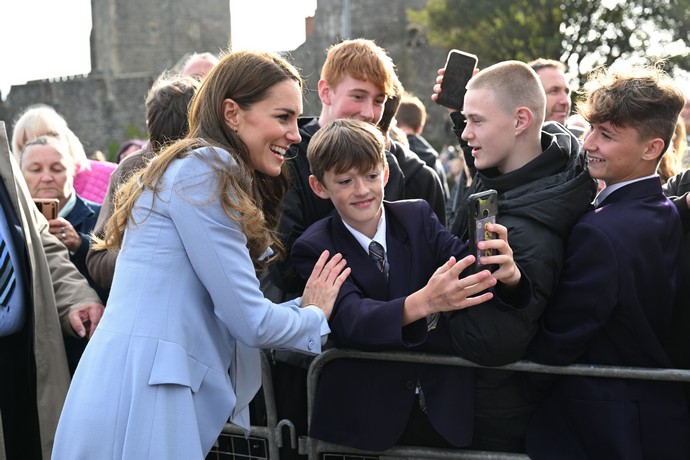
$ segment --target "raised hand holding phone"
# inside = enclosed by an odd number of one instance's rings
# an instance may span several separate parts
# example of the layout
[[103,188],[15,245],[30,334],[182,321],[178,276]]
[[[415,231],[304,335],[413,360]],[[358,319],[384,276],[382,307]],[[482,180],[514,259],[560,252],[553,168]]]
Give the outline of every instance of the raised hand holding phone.
[[467,84],[475,72],[478,61],[477,56],[457,49],[454,49],[449,52],[440,83],[440,92],[437,92],[435,100],[437,103],[451,109],[458,110],[462,109]]
[[481,257],[496,255],[497,252],[492,249],[479,249],[477,244],[481,241],[495,239],[496,234],[488,230],[487,225],[497,223],[497,194],[496,190],[491,189],[485,191],[473,194],[468,197],[469,229],[469,235],[470,253],[476,256],[476,260],[473,267],[475,273],[483,269],[487,269],[493,272],[499,267],[495,265],[482,266],[480,262]]

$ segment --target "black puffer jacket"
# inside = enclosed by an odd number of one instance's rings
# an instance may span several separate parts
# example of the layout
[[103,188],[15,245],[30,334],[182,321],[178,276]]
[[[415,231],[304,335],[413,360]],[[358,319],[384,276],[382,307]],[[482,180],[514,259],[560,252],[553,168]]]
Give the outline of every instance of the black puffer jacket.
[[424,137],[420,135],[410,134],[406,135],[410,150],[417,154],[421,160],[425,162],[428,166],[436,171],[442,184],[444,196],[446,201],[450,199],[450,192],[447,180],[447,174],[444,167],[439,158],[439,154]]
[[[499,310],[490,304],[480,305],[453,313],[450,319],[451,336],[455,350],[462,357],[484,365],[501,365],[521,359],[537,328],[538,321],[558,280],[563,264],[565,242],[572,227],[582,213],[587,210],[595,195],[595,181],[588,175],[584,154],[577,139],[558,123],[546,123],[542,132],[542,153],[523,167],[506,174],[500,174],[494,168],[477,172],[467,195],[493,188],[498,191],[498,222],[508,228],[508,240],[513,250],[515,260],[533,284],[533,297],[526,308],[519,310]],[[524,435],[532,408],[522,394],[521,375],[505,371],[479,370],[476,374],[475,430],[473,447],[488,450],[518,450],[523,448]],[[467,239],[467,204],[461,202],[451,226],[452,233]]]
[[[535,331],[537,322],[556,284],[562,268],[565,241],[572,227],[582,213],[586,211],[594,197],[595,183],[588,174],[584,157],[577,139],[557,123],[546,123],[542,133],[543,153],[521,168],[506,174],[490,169],[478,172],[467,195],[493,188],[498,191],[498,222],[508,228],[508,240],[514,253],[514,258],[533,283],[536,297],[527,309],[511,312],[484,311],[481,307],[459,311],[452,322],[456,347],[461,356],[482,364],[499,365],[520,359]],[[467,201],[461,203],[451,227],[452,232],[467,240]]]
[[393,154],[397,160],[403,173],[405,182],[404,195],[404,199],[423,199],[427,201],[434,211],[440,222],[445,226],[447,225],[446,212],[446,199],[440,179],[437,173],[431,168],[414,152],[399,142],[392,141],[388,148],[389,152]]

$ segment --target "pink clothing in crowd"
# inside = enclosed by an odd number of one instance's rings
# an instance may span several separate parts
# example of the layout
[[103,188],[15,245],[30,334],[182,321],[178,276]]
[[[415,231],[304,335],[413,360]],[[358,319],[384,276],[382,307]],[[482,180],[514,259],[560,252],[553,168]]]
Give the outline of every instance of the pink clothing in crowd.
[[102,203],[108,188],[111,175],[117,166],[117,163],[92,160],[88,160],[92,169],[83,169],[77,173],[74,179],[74,188],[78,196],[87,200],[100,204]]

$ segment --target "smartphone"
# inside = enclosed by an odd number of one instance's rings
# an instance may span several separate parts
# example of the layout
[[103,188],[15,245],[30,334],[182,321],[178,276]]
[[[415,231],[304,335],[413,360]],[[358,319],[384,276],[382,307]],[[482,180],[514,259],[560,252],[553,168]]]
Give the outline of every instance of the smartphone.
[[453,109],[461,110],[463,106],[467,83],[473,75],[478,62],[478,56],[455,49],[449,52],[444,69],[445,69],[441,86],[441,91],[438,95],[436,102],[441,105]]
[[58,215],[59,200],[57,198],[53,199],[45,198],[34,198],[33,200],[41,213],[44,215],[47,220],[57,219]]
[[488,231],[485,227],[490,223],[496,223],[497,215],[497,194],[496,190],[491,189],[486,191],[473,194],[468,197],[469,207],[468,211],[469,215],[469,237],[470,253],[476,256],[476,260],[473,267],[475,273],[484,269],[488,269],[492,272],[498,268],[498,265],[494,264],[486,266],[480,264],[479,260],[483,256],[490,256],[495,255],[495,250],[491,249],[479,250],[477,247],[477,243],[484,240],[496,239],[496,233]]

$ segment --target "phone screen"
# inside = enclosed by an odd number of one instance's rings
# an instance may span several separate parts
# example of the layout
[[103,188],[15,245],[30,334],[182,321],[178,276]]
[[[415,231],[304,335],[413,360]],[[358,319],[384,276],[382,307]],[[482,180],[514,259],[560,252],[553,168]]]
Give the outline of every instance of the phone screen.
[[488,223],[497,223],[497,192],[493,189],[468,196],[469,204],[469,215],[470,253],[476,256],[476,260],[474,266],[474,273],[483,269],[488,269],[492,272],[498,268],[496,265],[482,266],[479,261],[481,257],[494,255],[494,250],[490,249],[481,250],[477,247],[477,243],[484,240],[495,239],[497,235],[487,229]]
[[477,56],[457,50],[451,50],[448,55],[443,78],[441,85],[441,91],[438,96],[437,101],[440,105],[453,109],[461,110],[464,102],[464,98],[466,91],[466,86],[473,74],[478,61]]

